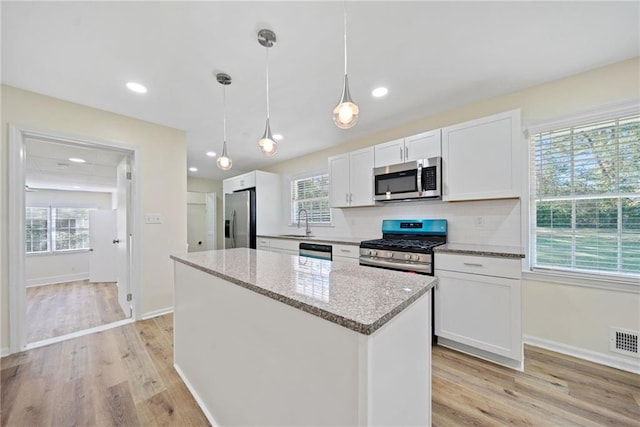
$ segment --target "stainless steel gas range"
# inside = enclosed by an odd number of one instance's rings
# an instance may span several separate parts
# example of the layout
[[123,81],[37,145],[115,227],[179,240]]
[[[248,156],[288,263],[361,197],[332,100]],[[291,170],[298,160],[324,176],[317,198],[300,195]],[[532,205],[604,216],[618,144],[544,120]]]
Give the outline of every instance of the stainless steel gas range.
[[433,275],[434,270],[433,263],[433,248],[447,242],[447,219],[423,219],[421,220],[383,220],[382,227],[383,238],[360,242],[360,255],[359,259],[360,265],[364,265],[429,275]]

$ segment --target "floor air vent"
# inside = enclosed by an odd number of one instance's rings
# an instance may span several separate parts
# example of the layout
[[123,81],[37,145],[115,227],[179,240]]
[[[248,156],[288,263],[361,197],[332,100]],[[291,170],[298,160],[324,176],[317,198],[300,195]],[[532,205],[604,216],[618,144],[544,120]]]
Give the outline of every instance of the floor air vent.
[[639,332],[611,327],[610,330],[610,350],[618,353],[640,357],[639,346],[638,348]]

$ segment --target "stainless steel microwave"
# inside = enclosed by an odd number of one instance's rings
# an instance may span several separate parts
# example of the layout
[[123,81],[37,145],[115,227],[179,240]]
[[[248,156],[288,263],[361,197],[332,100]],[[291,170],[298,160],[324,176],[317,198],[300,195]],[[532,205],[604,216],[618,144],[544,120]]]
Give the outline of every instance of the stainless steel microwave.
[[441,164],[442,162],[440,156],[427,159],[419,160],[386,166],[374,168],[373,173],[374,199],[378,201],[394,201],[412,199],[431,198],[440,199],[442,195],[441,188]]

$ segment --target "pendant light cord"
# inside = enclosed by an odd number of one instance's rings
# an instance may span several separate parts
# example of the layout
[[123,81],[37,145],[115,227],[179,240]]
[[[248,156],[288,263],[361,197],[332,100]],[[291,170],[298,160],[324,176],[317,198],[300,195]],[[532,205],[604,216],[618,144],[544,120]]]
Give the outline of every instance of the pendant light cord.
[[344,28],[344,72],[346,76],[347,74],[347,17],[346,4],[346,0],[345,0],[343,4],[343,8]]
[[226,145],[226,85],[223,84],[223,141]]
[[270,116],[269,103],[269,47],[266,47],[266,92],[267,100],[266,98],[267,114],[267,120],[268,120]]

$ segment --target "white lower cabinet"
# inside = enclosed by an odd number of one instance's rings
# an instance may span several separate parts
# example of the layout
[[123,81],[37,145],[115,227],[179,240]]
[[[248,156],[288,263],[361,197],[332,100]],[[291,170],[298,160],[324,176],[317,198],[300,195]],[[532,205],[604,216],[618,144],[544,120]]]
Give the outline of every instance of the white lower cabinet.
[[354,245],[334,244],[332,246],[332,256],[333,260],[337,261],[341,261],[355,263],[359,263],[359,246]]
[[256,245],[258,250],[270,250],[270,239],[264,238],[257,238],[257,240]]
[[439,279],[435,291],[435,331],[437,336],[516,361],[521,362],[523,357],[521,318],[521,297],[520,260],[477,256],[449,254],[435,254],[435,276]]
[[293,255],[299,255],[299,244],[300,242],[296,240],[271,238],[270,241],[270,245],[268,250],[279,253]]

